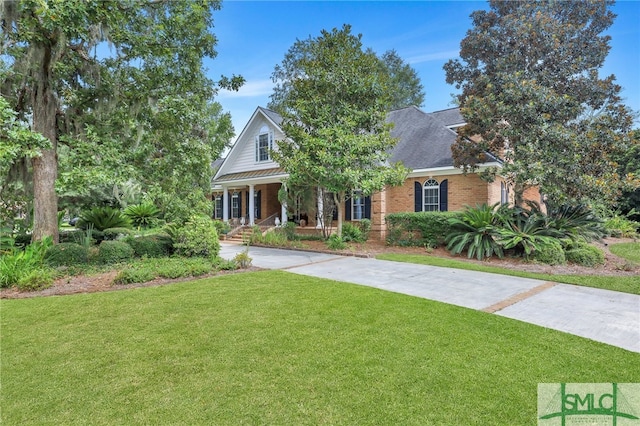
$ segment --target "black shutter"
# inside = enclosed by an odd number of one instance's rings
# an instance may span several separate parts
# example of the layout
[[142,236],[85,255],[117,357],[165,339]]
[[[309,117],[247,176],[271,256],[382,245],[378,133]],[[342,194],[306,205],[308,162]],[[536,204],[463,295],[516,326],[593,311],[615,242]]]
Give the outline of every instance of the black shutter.
[[239,192],[238,195],[238,218],[242,217],[242,195],[241,197],[242,192]]
[[249,217],[249,209],[250,205],[249,198],[249,191],[247,191],[246,194],[246,214],[243,216],[247,217],[247,220]]
[[347,221],[351,221],[351,211],[352,203],[351,198],[350,198],[346,200],[345,205],[345,220]]
[[232,194],[230,193],[229,192],[227,196],[228,208],[228,218],[231,219],[232,217]]
[[366,196],[364,202],[364,218],[369,219],[371,219],[371,198],[370,196]]
[[439,193],[440,191],[440,201],[439,210],[442,211],[448,211],[448,180],[444,179],[440,184]]
[[423,211],[423,189],[422,185],[418,182],[414,182],[414,210],[415,212],[419,212]]
[[260,219],[261,217],[261,190],[258,190],[256,194],[255,207],[255,215],[257,219]]

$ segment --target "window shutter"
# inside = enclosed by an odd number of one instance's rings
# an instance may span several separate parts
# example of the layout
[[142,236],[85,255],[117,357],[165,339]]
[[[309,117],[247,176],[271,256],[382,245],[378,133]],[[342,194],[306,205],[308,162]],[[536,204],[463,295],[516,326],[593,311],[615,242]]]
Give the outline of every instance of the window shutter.
[[255,215],[257,219],[260,219],[261,217],[261,190],[258,190],[256,194],[255,205]]
[[371,198],[370,196],[366,196],[364,202],[364,218],[369,219],[371,219]]
[[448,211],[448,180],[444,179],[440,184],[440,189],[439,187],[440,195],[440,201],[439,210],[442,211]]
[[259,160],[259,135],[255,137],[255,161],[258,162]]
[[238,218],[242,217],[242,200],[241,191],[238,195]]
[[250,204],[249,199],[249,191],[248,191],[244,194],[246,194],[246,215],[245,215],[248,219],[249,215],[249,208]]
[[423,209],[423,189],[422,185],[418,182],[414,182],[414,212],[421,212]]
[[352,211],[352,202],[351,198],[350,198],[346,200],[345,205],[345,220],[347,221],[351,221],[352,214],[351,209]]
[[227,206],[228,204],[228,218],[232,218],[232,194],[228,194],[227,201],[228,201]]

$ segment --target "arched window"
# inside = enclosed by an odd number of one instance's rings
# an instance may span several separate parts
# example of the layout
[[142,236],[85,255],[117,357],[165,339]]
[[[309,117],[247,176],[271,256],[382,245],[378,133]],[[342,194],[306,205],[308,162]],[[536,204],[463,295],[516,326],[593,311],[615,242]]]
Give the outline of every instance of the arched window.
[[440,186],[438,182],[434,179],[429,179],[424,183],[423,188],[423,211],[440,211]]
[[270,151],[273,147],[273,132],[271,132],[267,126],[262,126],[259,133],[256,137],[256,162],[270,161]]

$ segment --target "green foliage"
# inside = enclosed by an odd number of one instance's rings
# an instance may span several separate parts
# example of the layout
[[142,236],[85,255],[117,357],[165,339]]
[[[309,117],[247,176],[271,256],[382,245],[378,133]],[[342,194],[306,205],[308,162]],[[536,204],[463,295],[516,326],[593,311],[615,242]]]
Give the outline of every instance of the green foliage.
[[347,244],[343,241],[342,237],[336,234],[332,234],[327,240],[327,245],[330,250],[342,250],[346,248]]
[[238,266],[240,268],[244,269],[250,267],[252,262],[252,258],[249,255],[249,248],[247,245],[246,249],[241,252],[237,253],[233,260]]
[[535,249],[530,257],[537,262],[544,263],[550,265],[561,265],[566,263],[565,253],[561,243],[558,240],[550,239],[549,240],[545,240],[536,244]]
[[31,245],[32,236],[28,234],[22,233],[20,233],[15,236],[14,243],[16,247],[26,248],[30,243]]
[[124,215],[126,215],[132,222],[135,226],[140,227],[147,227],[152,224],[154,220],[160,215],[160,211],[153,203],[149,202],[145,202],[140,204],[128,206],[124,211]]
[[116,284],[145,283],[159,277],[173,279],[180,278],[201,276],[209,273],[215,269],[215,264],[209,259],[198,257],[193,258],[173,258],[149,259],[139,262],[132,266],[128,266],[122,269],[115,277],[114,282]]
[[591,208],[582,204],[577,205],[562,205],[558,207],[551,207],[548,213],[548,227],[556,230],[561,234],[560,237],[569,238],[573,240],[583,240],[590,241],[602,238],[605,234],[602,220],[595,216]]
[[188,221],[183,224],[173,224],[167,227],[166,229],[173,242],[173,246],[176,254],[187,257],[194,256],[213,258],[217,257],[220,249],[220,245],[218,235],[215,226],[210,218],[205,216],[192,216]]
[[132,234],[132,230],[127,228],[123,228],[117,227],[119,228],[108,228],[103,231],[103,235],[105,240],[117,240],[125,238]]
[[388,88],[391,98],[389,110],[394,110],[412,106],[416,106],[421,107],[424,102],[425,97],[423,87],[417,72],[409,64],[405,63],[395,50],[389,50],[379,57],[384,70],[388,73],[389,77]]
[[80,216],[80,227],[85,229],[91,224],[95,230],[102,231],[111,228],[131,228],[131,223],[130,219],[117,209],[109,207],[96,207],[88,211],[83,212]]
[[387,244],[391,245],[408,246],[421,246],[436,247],[444,244],[446,237],[450,232],[451,226],[449,219],[459,216],[459,213],[451,212],[413,212],[409,213],[395,213],[386,215],[385,219],[388,227]]
[[125,239],[125,242],[133,248],[135,256],[140,257],[163,257],[172,254],[173,250],[173,244],[170,237],[162,235],[151,235],[147,236],[135,237],[131,236]]
[[605,220],[604,227],[608,235],[615,237],[634,238],[638,236],[638,231],[640,228],[640,223],[629,219],[628,217],[616,213],[611,217]]
[[[323,30],[319,37],[297,42],[290,48],[281,64],[276,66],[273,75],[276,86],[272,100],[283,117],[282,127],[287,138],[277,142],[278,149],[271,152],[272,157],[286,170],[292,185],[304,185],[321,188],[334,194],[339,211],[344,211],[345,195],[357,190],[368,195],[388,185],[397,185],[403,182],[408,171],[399,163],[389,166],[389,152],[398,141],[391,137],[385,120],[390,100],[387,88],[389,77],[382,69],[380,62],[373,52],[363,49],[360,35],[352,35],[350,25],[344,25],[341,29]],[[342,233],[342,215],[338,215],[338,234]]]
[[458,138],[452,149],[455,165],[469,170],[486,161],[486,151],[502,157],[504,161],[500,173],[513,177],[516,204],[522,204],[524,190],[534,181],[549,200],[560,203],[580,203],[586,200],[614,200],[624,182],[613,160],[629,148],[633,113],[622,101],[614,76],[601,77],[600,72],[610,48],[608,30],[614,19],[611,2],[540,2],[526,1],[508,2],[491,0],[488,10],[477,10],[472,15],[473,25],[461,43],[461,59],[450,60],[445,66],[447,82],[462,90],[457,98],[467,125],[458,130]]
[[359,227],[363,237],[363,241],[367,241],[369,238],[371,230],[371,220],[369,219],[363,219],[358,222],[358,227]]
[[89,249],[86,247],[76,243],[69,242],[67,243],[60,243],[51,247],[46,251],[45,258],[46,262],[51,266],[70,266],[84,264],[88,263]]
[[365,240],[364,236],[361,229],[356,225],[347,222],[343,225],[342,234],[342,240],[345,242],[364,242]]
[[625,259],[631,262],[640,263],[640,243],[636,242],[631,243],[620,243],[609,246],[612,253]]
[[213,223],[215,227],[218,234],[219,235],[227,234],[231,229],[230,223],[219,220],[214,220]]
[[151,269],[141,268],[127,268],[120,270],[114,279],[114,284],[122,284],[143,283],[151,281],[157,277],[157,275],[155,271]]
[[497,205],[491,206],[484,204],[472,208],[468,207],[461,215],[460,218],[455,217],[448,220],[451,226],[451,231],[446,238],[447,249],[455,254],[459,254],[466,249],[469,258],[476,257],[480,260],[486,257],[490,257],[495,254],[499,257],[503,257],[503,248],[498,240],[499,236],[499,216],[494,212]]
[[291,241],[295,239],[296,239],[296,225],[293,221],[288,221],[283,225],[279,228],[279,232],[283,233],[287,239]]
[[60,232],[59,237],[59,243],[81,243],[83,239],[86,235],[86,231],[84,230],[74,229],[76,230],[67,230]]
[[52,237],[47,237],[40,241],[30,244],[23,250],[15,249],[8,253],[0,256],[0,288],[7,288],[18,284],[20,280],[29,275],[32,271],[43,268],[45,252],[53,245]]
[[130,260],[134,254],[133,248],[125,242],[115,240],[117,241],[102,241],[99,246],[97,261],[103,264],[108,264],[117,263]]
[[259,244],[276,247],[287,247],[291,246],[290,241],[287,237],[286,232],[281,230],[271,230],[263,234],[260,228],[256,226],[253,229],[251,234],[249,238],[249,244]]
[[[556,238],[562,236],[562,233],[548,226],[546,217],[538,210],[534,209],[530,211],[518,207],[512,208],[503,207],[498,210],[499,219],[503,227],[498,230],[499,236],[499,241],[505,250],[515,249],[516,253],[523,253],[526,258],[531,258],[531,256],[538,257],[538,252],[544,249],[550,255],[540,254],[544,260],[549,257],[551,262],[556,262],[558,257],[555,252],[558,251],[556,246],[560,246],[560,252],[562,252],[562,248]],[[544,263],[550,263],[543,260],[537,259]],[[563,253],[559,253],[564,257]]]
[[27,292],[32,291],[37,291],[45,289],[52,285],[54,278],[54,273],[50,269],[44,268],[38,268],[31,270],[19,278],[16,286],[18,290]]
[[597,247],[585,243],[573,244],[565,253],[566,258],[569,262],[577,264],[582,266],[593,267],[604,264],[605,262],[605,256],[603,251]]

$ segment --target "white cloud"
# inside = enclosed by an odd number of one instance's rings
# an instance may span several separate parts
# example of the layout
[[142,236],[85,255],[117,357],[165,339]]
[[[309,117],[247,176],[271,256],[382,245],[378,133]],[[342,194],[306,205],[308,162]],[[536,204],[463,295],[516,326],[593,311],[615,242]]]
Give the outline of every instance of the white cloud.
[[433,61],[447,60],[459,57],[459,50],[450,50],[448,51],[444,51],[409,57],[406,61],[410,64],[415,64]]
[[219,91],[218,96],[220,98],[234,98],[255,97],[266,96],[271,94],[273,90],[274,84],[270,79],[263,79],[265,80],[247,81],[237,92],[224,89]]

